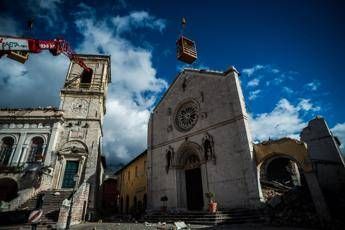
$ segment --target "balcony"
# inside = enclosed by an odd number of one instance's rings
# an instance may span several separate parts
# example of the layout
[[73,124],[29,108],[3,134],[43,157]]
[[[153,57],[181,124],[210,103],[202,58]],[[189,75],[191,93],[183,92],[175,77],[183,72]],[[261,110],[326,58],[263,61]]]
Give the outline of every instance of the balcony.
[[25,164],[18,165],[14,166],[11,166],[0,164],[0,173],[18,173],[23,172],[24,168],[25,168]]

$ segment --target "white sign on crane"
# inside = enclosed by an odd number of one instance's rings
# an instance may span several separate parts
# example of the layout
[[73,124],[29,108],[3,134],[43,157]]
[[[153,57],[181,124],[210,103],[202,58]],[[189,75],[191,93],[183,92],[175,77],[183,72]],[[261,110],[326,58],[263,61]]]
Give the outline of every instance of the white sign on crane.
[[29,49],[29,47],[28,40],[24,39],[13,38],[7,37],[0,37],[0,50],[5,51],[3,50],[10,51],[8,50],[24,51],[28,51]]

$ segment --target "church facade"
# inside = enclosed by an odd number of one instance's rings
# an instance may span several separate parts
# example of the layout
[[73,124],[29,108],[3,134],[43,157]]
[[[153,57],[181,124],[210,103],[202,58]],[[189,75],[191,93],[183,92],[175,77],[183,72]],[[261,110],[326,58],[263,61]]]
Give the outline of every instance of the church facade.
[[213,193],[220,209],[245,208],[257,208],[260,204],[261,194],[257,176],[251,137],[248,124],[248,117],[239,80],[239,73],[232,67],[224,72],[203,70],[185,69],[178,75],[151,114],[148,127],[148,149],[147,164],[148,196],[148,210],[158,210],[162,205],[161,198],[168,197],[167,208],[171,210],[206,210],[208,205],[208,199],[204,194]]

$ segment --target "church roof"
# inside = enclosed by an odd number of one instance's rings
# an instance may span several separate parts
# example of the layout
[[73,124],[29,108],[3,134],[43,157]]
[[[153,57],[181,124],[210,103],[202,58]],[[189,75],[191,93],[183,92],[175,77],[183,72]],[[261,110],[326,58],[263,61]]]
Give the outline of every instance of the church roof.
[[180,73],[178,73],[174,80],[170,85],[169,87],[163,95],[155,107],[154,110],[158,107],[168,93],[175,83],[180,77],[186,73],[191,72],[197,73],[214,75],[221,76],[225,76],[232,72],[236,72],[239,76],[240,74],[234,66],[230,66],[227,70],[223,71],[211,70],[205,69],[201,69],[187,68],[183,69]]

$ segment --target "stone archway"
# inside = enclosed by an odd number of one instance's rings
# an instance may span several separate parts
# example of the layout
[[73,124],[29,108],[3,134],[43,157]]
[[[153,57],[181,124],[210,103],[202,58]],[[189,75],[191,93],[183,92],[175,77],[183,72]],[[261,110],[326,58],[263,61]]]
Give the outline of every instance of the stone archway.
[[202,148],[197,144],[193,142],[186,142],[181,145],[176,154],[173,164],[176,169],[176,175],[177,201],[178,207],[183,209],[190,210],[203,210],[205,202],[204,191],[206,191],[206,181],[207,181],[205,173],[205,162],[202,156]]
[[[278,169],[284,175],[278,179],[282,182],[287,178],[287,173],[278,167],[281,166],[289,166],[300,175],[300,182],[305,180],[305,184],[310,192],[310,196],[314,204],[317,213],[322,223],[330,219],[329,212],[322,193],[319,183],[313,170],[312,163],[309,157],[307,146],[304,142],[289,138],[283,138],[278,140],[272,140],[253,145],[258,173],[258,178],[261,192],[261,185],[260,183],[263,170],[267,173],[267,170],[274,170],[274,168]],[[271,163],[277,163],[273,168],[269,168]],[[271,179],[275,177],[279,177],[279,175],[274,175]],[[293,178],[290,173],[290,178]]]
[[17,196],[18,190],[18,186],[15,180],[14,180],[10,178],[1,178],[0,181],[0,201],[3,201],[8,202],[15,198]]

